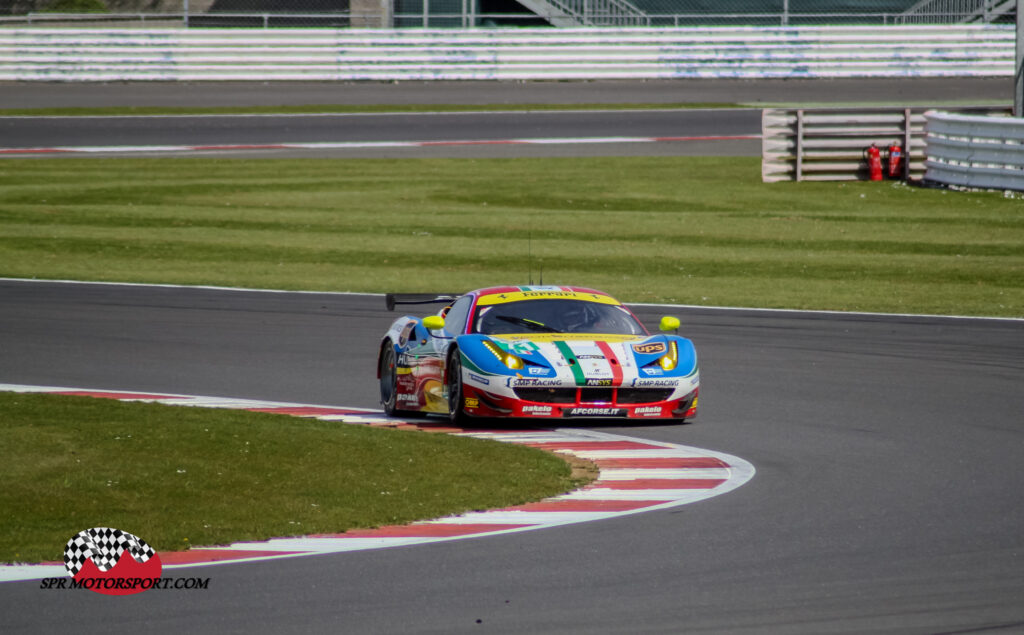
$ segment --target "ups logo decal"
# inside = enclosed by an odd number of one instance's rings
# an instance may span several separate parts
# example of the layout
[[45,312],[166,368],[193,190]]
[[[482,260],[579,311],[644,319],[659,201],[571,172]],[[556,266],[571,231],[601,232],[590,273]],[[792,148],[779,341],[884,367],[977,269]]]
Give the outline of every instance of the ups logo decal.
[[661,353],[666,350],[665,344],[660,342],[654,342],[656,343],[638,344],[631,346],[635,352],[641,354],[652,354]]

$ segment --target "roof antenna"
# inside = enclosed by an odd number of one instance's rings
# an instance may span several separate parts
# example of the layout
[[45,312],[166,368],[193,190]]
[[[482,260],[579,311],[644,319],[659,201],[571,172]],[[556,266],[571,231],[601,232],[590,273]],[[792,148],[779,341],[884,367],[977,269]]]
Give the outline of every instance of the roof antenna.
[[533,285],[532,272],[532,227],[528,231],[528,271],[529,285],[532,286]]

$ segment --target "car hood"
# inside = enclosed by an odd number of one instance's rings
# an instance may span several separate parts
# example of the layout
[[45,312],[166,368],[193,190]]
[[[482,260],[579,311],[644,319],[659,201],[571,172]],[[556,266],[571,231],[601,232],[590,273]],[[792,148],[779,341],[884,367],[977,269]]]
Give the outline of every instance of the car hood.
[[[497,358],[483,347],[463,346],[463,350],[475,361],[480,361],[479,370],[514,377],[516,385],[559,386],[652,386],[676,384],[680,378],[692,376],[697,372],[697,358],[691,342],[683,337],[667,335],[643,336],[591,334],[532,334],[494,335],[486,337],[507,352],[515,354],[525,362],[522,369],[513,369],[490,363]],[[677,361],[675,368],[666,371],[659,362],[673,347],[676,351]]]

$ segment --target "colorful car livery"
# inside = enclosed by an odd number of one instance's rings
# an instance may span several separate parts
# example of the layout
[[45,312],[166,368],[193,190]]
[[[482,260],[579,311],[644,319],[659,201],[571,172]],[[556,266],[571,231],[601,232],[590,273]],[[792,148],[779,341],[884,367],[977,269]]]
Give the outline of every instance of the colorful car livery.
[[681,422],[696,415],[699,389],[698,361],[692,341],[674,334],[680,322],[671,317],[662,318],[659,335],[651,335],[630,310],[609,295],[594,289],[554,286],[484,288],[461,295],[388,294],[387,303],[390,310],[397,304],[444,303],[444,309],[426,318],[407,316],[395,320],[381,342],[378,359],[381,401],[387,414],[443,413],[454,423],[465,423],[466,417],[662,419]]

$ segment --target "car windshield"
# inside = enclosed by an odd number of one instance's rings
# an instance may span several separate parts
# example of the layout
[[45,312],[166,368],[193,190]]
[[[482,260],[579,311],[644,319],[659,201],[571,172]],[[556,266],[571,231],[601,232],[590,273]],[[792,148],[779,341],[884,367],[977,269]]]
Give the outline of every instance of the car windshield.
[[588,333],[638,335],[646,334],[644,329],[626,309],[620,306],[572,299],[546,299],[542,300],[527,300],[478,307],[472,326],[472,332],[486,334],[507,334],[531,332],[544,333]]

